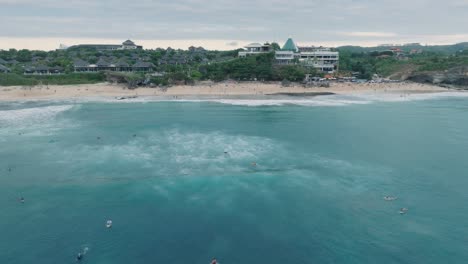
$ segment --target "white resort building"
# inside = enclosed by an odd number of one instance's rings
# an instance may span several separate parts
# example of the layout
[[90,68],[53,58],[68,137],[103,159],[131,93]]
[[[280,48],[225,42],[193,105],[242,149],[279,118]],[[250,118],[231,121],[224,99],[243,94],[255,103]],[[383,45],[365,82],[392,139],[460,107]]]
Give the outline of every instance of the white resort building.
[[275,52],[275,57],[276,63],[281,65],[296,64],[300,63],[306,66],[313,67],[323,72],[332,73],[338,70],[339,62],[339,51],[333,51],[329,48],[319,47],[298,47],[290,37],[286,42],[281,50]]
[[246,49],[243,51],[239,51],[238,56],[241,57],[246,57],[250,55],[256,55],[264,53],[268,53],[273,51],[271,44],[267,43],[263,44],[263,45],[259,43],[252,43],[244,47]]

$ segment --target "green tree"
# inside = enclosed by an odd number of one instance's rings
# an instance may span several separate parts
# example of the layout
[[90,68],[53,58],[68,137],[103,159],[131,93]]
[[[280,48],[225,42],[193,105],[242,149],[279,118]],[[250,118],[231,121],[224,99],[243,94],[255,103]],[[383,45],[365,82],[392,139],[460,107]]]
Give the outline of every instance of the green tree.
[[281,50],[281,48],[278,43],[274,42],[272,43],[271,44],[272,48],[274,51]]
[[32,57],[31,52],[29,50],[23,49],[19,51],[18,50],[16,58],[20,62],[30,62]]

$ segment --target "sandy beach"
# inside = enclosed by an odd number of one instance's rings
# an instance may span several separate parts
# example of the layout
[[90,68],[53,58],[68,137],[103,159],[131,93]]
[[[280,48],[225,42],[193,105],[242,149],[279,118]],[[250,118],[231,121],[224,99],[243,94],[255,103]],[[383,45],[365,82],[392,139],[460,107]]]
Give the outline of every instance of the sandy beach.
[[432,85],[413,83],[366,83],[362,84],[350,83],[332,83],[329,88],[319,87],[305,88],[299,85],[287,87],[283,87],[278,83],[267,84],[261,83],[246,83],[225,82],[213,84],[202,84],[191,86],[174,86],[163,89],[161,88],[139,88],[131,90],[121,85],[105,83],[96,84],[74,85],[62,85],[36,86],[32,87],[22,86],[0,87],[0,101],[73,99],[96,97],[114,98],[118,97],[139,96],[218,96],[243,96],[254,95],[295,94],[331,93],[338,94],[379,93],[396,93],[403,94],[422,93],[441,92],[450,91],[448,89]]

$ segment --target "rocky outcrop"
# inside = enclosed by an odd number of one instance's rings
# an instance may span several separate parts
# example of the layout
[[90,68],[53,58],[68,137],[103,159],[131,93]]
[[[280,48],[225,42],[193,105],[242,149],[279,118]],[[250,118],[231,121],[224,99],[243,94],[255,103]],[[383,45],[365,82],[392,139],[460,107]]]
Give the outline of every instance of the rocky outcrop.
[[423,83],[428,83],[440,85],[444,86],[445,85],[452,85],[457,86],[468,89],[468,65],[466,66],[461,66],[449,69],[444,71],[428,72],[420,72],[411,74],[407,79],[411,81]]

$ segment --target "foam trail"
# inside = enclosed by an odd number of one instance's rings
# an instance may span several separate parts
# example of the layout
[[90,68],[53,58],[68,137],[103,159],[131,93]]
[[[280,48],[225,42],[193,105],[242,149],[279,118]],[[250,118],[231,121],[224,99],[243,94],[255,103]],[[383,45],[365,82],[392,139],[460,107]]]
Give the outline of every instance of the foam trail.
[[356,94],[352,96],[356,99],[361,100],[367,100],[373,102],[402,102],[415,101],[434,100],[452,98],[464,98],[468,97],[468,92],[448,92],[426,93],[408,93],[402,92],[400,93],[368,93]]
[[41,121],[45,121],[50,119],[61,113],[69,110],[73,108],[73,105],[62,105],[60,106],[51,106],[41,107],[29,108],[10,110],[6,110],[0,111],[0,122],[15,122],[29,120]]

